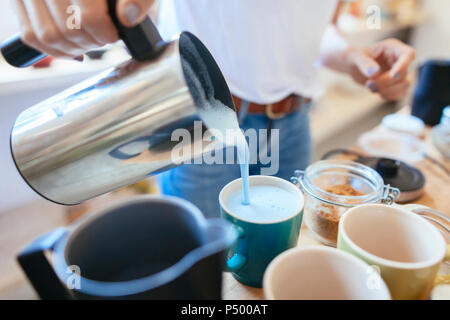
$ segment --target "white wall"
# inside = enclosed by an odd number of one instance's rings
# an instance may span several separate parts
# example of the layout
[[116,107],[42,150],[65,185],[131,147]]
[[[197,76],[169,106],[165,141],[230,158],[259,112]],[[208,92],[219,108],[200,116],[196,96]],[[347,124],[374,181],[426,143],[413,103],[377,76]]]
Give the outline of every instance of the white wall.
[[11,7],[11,2],[13,1],[7,1],[3,0],[1,1],[0,2],[0,19],[1,23],[0,32],[0,41],[2,41],[9,36],[19,31],[17,19],[14,12]]
[[81,76],[69,76],[65,78],[54,79],[53,81],[26,80],[13,83],[0,83],[0,212],[16,207],[21,206],[38,197],[28,186],[23,180],[16,169],[10,153],[10,131],[13,124],[20,112],[42,100],[55,94],[86,77],[86,75]]
[[425,11],[431,13],[432,16],[429,22],[423,24],[417,27],[414,33],[412,42],[417,52],[417,59],[420,63],[427,59],[450,59],[450,0],[423,0],[422,4]]

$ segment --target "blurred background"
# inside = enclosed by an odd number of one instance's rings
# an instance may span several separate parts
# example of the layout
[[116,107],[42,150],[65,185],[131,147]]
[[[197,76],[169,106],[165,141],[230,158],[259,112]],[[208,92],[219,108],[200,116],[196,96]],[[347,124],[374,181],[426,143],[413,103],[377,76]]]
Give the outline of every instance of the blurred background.
[[[62,224],[66,224],[112,197],[134,193],[157,192],[156,185],[152,179],[117,192],[113,195],[106,195],[80,206],[68,208],[49,203],[39,198],[24,182],[15,168],[9,152],[9,133],[14,120],[21,111],[92,75],[96,74],[128,58],[128,54],[120,43],[90,53],[82,64],[74,61],[56,59],[26,70],[20,70],[10,67],[0,56],[0,176],[2,180],[0,187],[0,298],[11,297],[22,297],[33,294],[29,289],[16,284],[24,277],[14,261],[15,255],[21,247],[40,234]],[[338,19],[338,26],[350,43],[361,47],[385,38],[394,37],[412,45],[417,51],[417,58],[412,67],[416,70],[425,61],[431,59],[450,60],[450,0],[355,0],[347,2]],[[368,90],[355,84],[350,78],[325,70],[321,70],[322,91],[315,100],[311,116],[312,133],[316,160],[330,149],[338,147],[349,147],[355,144],[359,135],[377,126],[384,116],[412,103],[412,93],[403,101],[387,103]],[[0,32],[0,42],[18,31],[16,19],[8,1],[0,1],[0,18],[2,25]],[[380,18],[379,24],[370,22],[373,14],[379,14]],[[370,9],[375,5],[381,10],[375,13]],[[157,17],[158,5],[152,14]]]

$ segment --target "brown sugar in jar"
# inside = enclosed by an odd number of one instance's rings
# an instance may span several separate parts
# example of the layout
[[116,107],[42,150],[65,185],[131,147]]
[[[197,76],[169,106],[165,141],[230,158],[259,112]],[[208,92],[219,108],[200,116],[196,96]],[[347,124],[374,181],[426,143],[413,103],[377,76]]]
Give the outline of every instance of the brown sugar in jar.
[[330,159],[315,162],[310,165],[304,170],[296,170],[291,180],[294,183],[303,191],[304,199],[304,215],[303,220],[309,231],[321,242],[327,245],[336,246],[337,242],[338,228],[340,217],[349,209],[359,205],[371,203],[382,203],[389,204],[393,202],[400,192],[396,189],[384,184],[382,177],[374,169],[359,163],[351,161],[339,159]]
[[[309,228],[321,238],[322,242],[329,244],[335,244],[337,240],[338,228],[340,217],[346,210],[346,208],[324,203],[316,203],[313,208],[306,208],[312,210],[309,215],[309,220],[307,224]],[[357,190],[348,184],[341,184],[337,185],[332,185],[323,189],[330,193],[343,196],[361,196],[365,194]]]
[[325,188],[325,191],[338,195],[347,196],[360,196],[364,195],[364,193],[353,188],[351,185],[347,184],[341,184],[337,185],[333,185]]

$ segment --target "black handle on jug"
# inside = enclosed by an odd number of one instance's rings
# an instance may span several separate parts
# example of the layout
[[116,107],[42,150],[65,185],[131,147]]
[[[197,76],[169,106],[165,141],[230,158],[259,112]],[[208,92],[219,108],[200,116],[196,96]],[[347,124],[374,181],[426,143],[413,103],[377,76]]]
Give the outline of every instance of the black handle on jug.
[[65,228],[60,228],[41,236],[34,241],[18,255],[17,259],[20,265],[23,270],[41,299],[51,299],[55,300],[66,299],[70,299],[71,297],[66,288],[61,282],[46,257],[45,252],[52,249],[56,243],[66,232]]
[[[136,26],[130,28],[126,27],[119,22],[116,12],[116,8],[117,0],[107,0],[108,4],[109,13],[120,37],[126,45],[134,59],[141,61],[151,58],[157,54],[161,48],[162,39],[156,27],[148,16],[143,22]],[[1,48],[1,52],[6,61],[13,66],[21,68],[30,66],[46,57],[46,54],[40,52],[24,44],[19,35],[16,35],[2,43]]]

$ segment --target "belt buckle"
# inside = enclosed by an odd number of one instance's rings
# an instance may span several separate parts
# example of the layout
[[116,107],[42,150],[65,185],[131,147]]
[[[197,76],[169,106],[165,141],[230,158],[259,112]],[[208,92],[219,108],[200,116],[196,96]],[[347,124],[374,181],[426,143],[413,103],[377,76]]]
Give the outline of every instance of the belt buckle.
[[265,108],[265,113],[268,118],[272,120],[275,120],[283,118],[286,114],[281,112],[279,113],[274,113],[273,110],[273,104],[267,104]]

